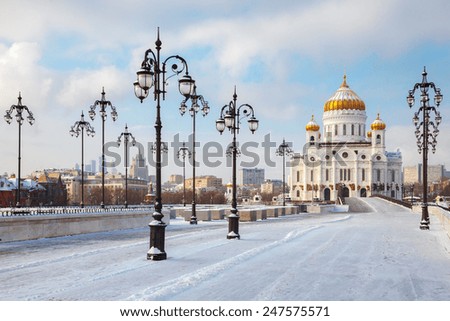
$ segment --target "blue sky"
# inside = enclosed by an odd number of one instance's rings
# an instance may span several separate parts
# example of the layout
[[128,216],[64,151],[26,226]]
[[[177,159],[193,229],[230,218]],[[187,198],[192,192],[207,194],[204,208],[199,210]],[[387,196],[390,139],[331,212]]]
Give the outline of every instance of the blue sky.
[[[412,120],[413,112],[406,103],[406,94],[420,80],[423,67],[427,67],[429,79],[442,89],[444,100],[440,108],[443,119],[436,154],[430,157],[430,162],[446,164],[450,154],[447,138],[450,133],[449,118],[450,76],[449,72],[450,46],[449,1],[431,0],[424,6],[423,1],[391,0],[368,1],[352,0],[292,1],[157,1],[134,0],[128,1],[35,1],[5,0],[0,13],[0,112],[17,103],[18,92],[22,92],[23,102],[33,113],[37,121],[33,126],[23,125],[22,173],[27,174],[34,170],[53,167],[72,167],[81,161],[80,140],[69,136],[70,126],[100,97],[101,89],[105,86],[106,96],[117,108],[120,118],[114,123],[108,118],[106,125],[106,140],[115,141],[127,123],[134,136],[145,145],[154,140],[155,103],[149,98],[142,105],[134,96],[132,85],[146,49],[154,47],[157,27],[160,27],[163,58],[176,54],[185,58],[198,89],[211,106],[210,115],[197,118],[197,139],[200,143],[198,160],[206,143],[217,142],[225,147],[231,140],[229,132],[219,135],[215,128],[220,109],[232,99],[233,91],[237,86],[238,104],[251,104],[260,122],[260,129],[252,136],[244,124],[238,138],[242,142],[254,142],[261,145],[267,135],[278,145],[284,138],[292,143],[296,151],[301,151],[305,135],[304,127],[313,113],[320,124],[325,101],[338,89],[345,72],[349,86],[365,101],[369,126],[379,112],[387,127],[387,147],[389,151],[402,150],[405,165],[412,165],[422,160],[417,151]],[[177,133],[182,141],[191,133],[191,120],[189,115],[180,116],[178,110],[182,97],[178,92],[176,78],[169,80],[167,99],[162,103],[163,140],[171,142]],[[0,123],[1,172],[15,173],[17,169],[17,124]],[[101,124],[98,116],[92,123],[97,133],[96,137],[86,139],[86,160],[97,159],[101,153]],[[215,174],[227,180],[231,178],[231,168],[224,166],[210,168],[200,165],[196,174]],[[279,178],[281,171],[281,161],[272,147],[270,157],[278,166],[266,168],[266,177]],[[163,170],[164,180],[172,173],[181,173],[181,169],[171,163]],[[259,167],[266,167],[262,148],[254,148],[261,160]],[[173,150],[169,150],[168,159],[174,158]],[[225,157],[214,157],[220,161],[225,164]]]

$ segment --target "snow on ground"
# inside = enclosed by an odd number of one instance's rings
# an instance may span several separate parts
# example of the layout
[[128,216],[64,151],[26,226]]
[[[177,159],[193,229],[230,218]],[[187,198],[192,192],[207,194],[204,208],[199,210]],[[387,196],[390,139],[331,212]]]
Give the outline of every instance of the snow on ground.
[[300,214],[240,224],[241,240],[226,240],[227,221],[200,222],[196,227],[180,220],[172,220],[166,231],[166,248],[168,259],[160,262],[147,260],[149,229],[145,228],[20,242],[0,243],[0,300],[200,300],[204,301],[219,300],[320,300],[450,300],[450,241],[439,222],[432,217],[431,231],[421,231],[419,227],[420,215],[378,199],[366,199],[366,208],[373,208],[371,213]]

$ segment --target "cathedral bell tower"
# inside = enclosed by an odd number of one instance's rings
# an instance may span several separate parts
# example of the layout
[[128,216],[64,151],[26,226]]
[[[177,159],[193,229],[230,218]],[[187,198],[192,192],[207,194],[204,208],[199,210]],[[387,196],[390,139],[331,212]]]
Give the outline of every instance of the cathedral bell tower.
[[312,146],[320,142],[320,127],[314,119],[314,115],[312,115],[311,119],[307,124],[305,128],[306,130],[306,141],[309,146]]
[[372,149],[374,154],[378,152],[380,154],[384,155],[385,149],[385,134],[386,124],[380,119],[380,115],[378,114],[376,119],[372,122],[371,127],[371,134]]

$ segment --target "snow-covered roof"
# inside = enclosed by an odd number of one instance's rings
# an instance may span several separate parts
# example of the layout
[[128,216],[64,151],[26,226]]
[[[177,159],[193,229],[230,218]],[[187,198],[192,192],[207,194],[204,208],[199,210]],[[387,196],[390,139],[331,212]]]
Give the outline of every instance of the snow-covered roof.
[[[32,179],[22,179],[21,182],[21,188],[31,190],[46,190],[45,187],[44,187],[34,180]],[[8,181],[12,189],[16,189],[17,183],[17,178],[10,178],[4,180]]]
[[0,177],[0,191],[10,191],[15,190],[15,184],[9,180],[4,177]]

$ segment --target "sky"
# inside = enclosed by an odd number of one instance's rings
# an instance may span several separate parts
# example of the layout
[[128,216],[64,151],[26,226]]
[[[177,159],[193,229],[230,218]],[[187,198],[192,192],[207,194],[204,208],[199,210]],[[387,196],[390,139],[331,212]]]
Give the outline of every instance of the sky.
[[[321,126],[324,102],[339,88],[345,73],[349,85],[366,104],[367,126],[379,115],[387,125],[386,142],[388,151],[402,150],[404,166],[422,162],[417,150],[412,119],[418,103],[411,110],[405,101],[408,91],[422,79],[421,73],[426,65],[429,80],[441,88],[444,99],[439,109],[443,119],[440,129],[436,154],[430,155],[430,163],[447,165],[450,153],[445,137],[450,134],[449,110],[450,76],[448,69],[450,57],[450,25],[447,21],[450,3],[444,0],[417,1],[395,0],[364,1],[353,0],[291,1],[224,1],[195,0],[191,1],[99,1],[3,0],[0,15],[0,111],[3,116],[6,110],[16,103],[20,91],[23,104],[30,109],[37,121],[32,127],[27,123],[22,126],[22,176],[44,168],[71,168],[81,163],[81,139],[69,136],[70,127],[79,119],[82,111],[87,115],[90,106],[100,99],[103,86],[108,99],[117,109],[119,118],[114,123],[109,114],[105,126],[106,141],[115,142],[127,124],[130,131],[144,148],[145,157],[153,155],[147,144],[155,140],[156,105],[151,96],[141,104],[134,94],[132,85],[147,49],[154,49],[158,26],[162,43],[161,58],[178,55],[187,60],[190,75],[196,80],[197,90],[209,103],[211,110],[207,116],[196,115],[196,128],[198,175],[217,175],[227,181],[231,179],[231,169],[223,152],[233,137],[227,131],[220,135],[214,127],[222,107],[231,101],[236,87],[238,105],[251,104],[260,127],[252,136],[244,118],[238,138],[241,145],[247,142],[248,152],[239,160],[266,169],[266,178],[281,178],[281,157],[275,155],[275,148],[285,138],[298,153],[305,142],[305,126],[313,114]],[[183,98],[177,88],[177,76],[167,80],[167,95],[162,104],[162,139],[169,143],[168,166],[163,169],[163,180],[171,174],[181,174],[183,169],[175,164],[176,152],[173,141],[187,141],[192,129],[192,120],[188,114],[181,116],[178,109]],[[0,173],[17,173],[18,129],[16,122],[9,124],[0,120]],[[101,156],[101,122],[98,114],[92,122],[97,136],[85,138],[85,163]],[[122,147],[110,147],[111,155],[123,155]],[[124,172],[122,158],[117,170]]]

